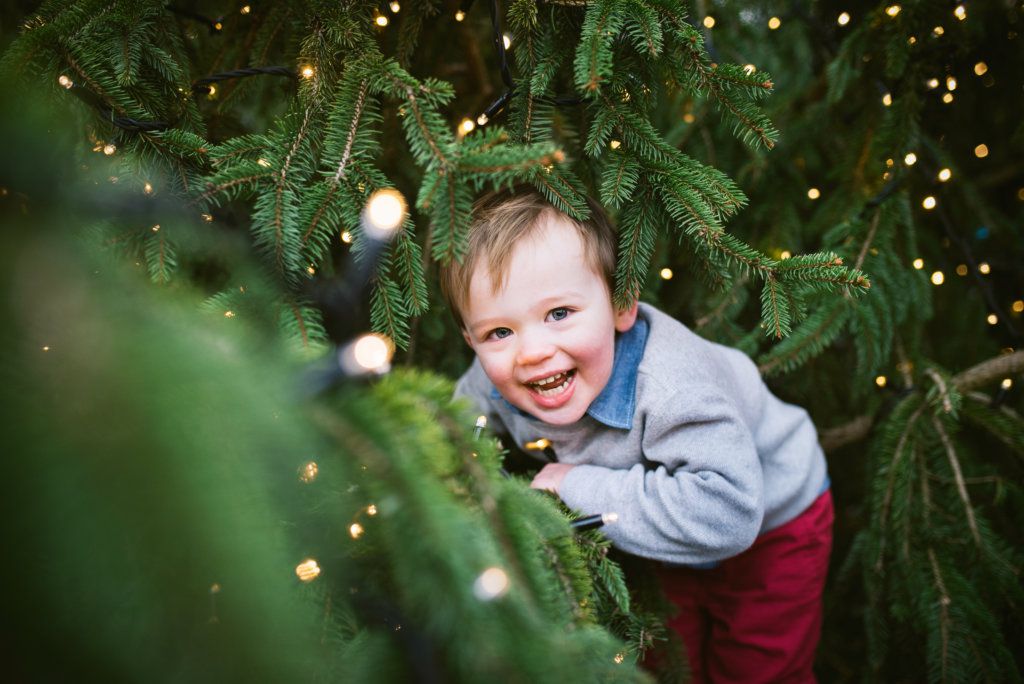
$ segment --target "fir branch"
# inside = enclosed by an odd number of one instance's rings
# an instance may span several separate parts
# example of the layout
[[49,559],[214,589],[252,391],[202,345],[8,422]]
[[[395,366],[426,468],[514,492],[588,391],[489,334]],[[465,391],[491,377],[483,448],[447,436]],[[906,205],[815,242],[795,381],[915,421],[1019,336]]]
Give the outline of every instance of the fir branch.
[[943,580],[933,547],[928,546],[928,555],[935,582],[940,598],[938,602],[940,609],[940,630],[942,647],[941,651],[942,681],[947,681],[947,667],[949,639],[949,628],[950,622],[949,607],[952,602]]
[[966,487],[956,452],[951,440],[941,422],[937,417],[933,416],[932,421],[934,428],[939,436],[944,448],[956,481],[958,493],[963,504],[969,527],[976,544],[980,550],[984,550],[977,523],[975,519],[974,512]]

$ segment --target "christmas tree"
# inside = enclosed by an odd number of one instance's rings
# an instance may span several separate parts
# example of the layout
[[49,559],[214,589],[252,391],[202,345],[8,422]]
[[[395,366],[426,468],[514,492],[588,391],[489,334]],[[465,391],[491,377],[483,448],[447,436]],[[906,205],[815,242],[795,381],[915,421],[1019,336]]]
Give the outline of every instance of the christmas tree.
[[[681,3],[665,0],[336,3],[156,3],[107,0],[4,9],[6,92],[45,93],[41,110],[7,107],[3,136],[20,150],[4,173],[5,386],[3,400],[16,455],[5,467],[5,522],[13,530],[15,609],[3,616],[20,649],[14,670],[26,678],[87,670],[119,677],[295,677],[434,680],[641,679],[633,664],[661,633],[641,571],[626,584],[598,530],[575,534],[556,503],[503,473],[500,450],[461,405],[449,406],[450,382],[470,360],[433,286],[437,264],[462,257],[472,200],[481,190],[527,181],[567,214],[585,215],[587,193],[615,213],[620,239],[615,299],[654,301],[702,335],[749,353],[779,396],[810,409],[827,451],[839,517],[818,673],[826,680],[1019,680],[1022,545],[1020,327],[1024,295],[1019,227],[1024,199],[1019,114],[1019,3]],[[379,236],[371,199],[391,199],[392,231]],[[44,656],[65,642],[74,647],[59,663]]]

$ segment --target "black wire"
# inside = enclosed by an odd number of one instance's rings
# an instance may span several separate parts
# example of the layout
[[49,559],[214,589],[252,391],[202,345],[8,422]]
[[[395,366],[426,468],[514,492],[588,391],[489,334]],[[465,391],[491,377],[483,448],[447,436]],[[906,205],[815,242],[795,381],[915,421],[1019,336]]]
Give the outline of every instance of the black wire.
[[293,79],[297,79],[297,75],[295,71],[289,67],[277,66],[270,66],[268,67],[257,67],[243,68],[211,75],[195,81],[192,85],[192,91],[202,93],[209,93],[211,88],[205,87],[209,84],[237,78],[242,78],[255,75],[276,75],[289,77]]
[[219,33],[222,28],[223,16],[213,19],[187,9],[181,8],[168,4],[164,8],[173,13],[197,21],[206,25],[209,29],[211,35]]
[[498,58],[501,75],[502,80],[509,90],[513,90],[515,87],[508,64],[507,55],[504,44],[504,35],[501,29],[500,18],[500,14],[498,6],[498,0],[491,0],[489,4],[489,8],[493,34],[493,40]]

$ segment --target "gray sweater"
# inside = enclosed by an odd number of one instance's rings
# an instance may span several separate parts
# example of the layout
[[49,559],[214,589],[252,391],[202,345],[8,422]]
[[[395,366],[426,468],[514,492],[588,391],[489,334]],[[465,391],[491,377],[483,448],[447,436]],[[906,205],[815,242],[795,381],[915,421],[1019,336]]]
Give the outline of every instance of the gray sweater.
[[629,553],[674,564],[700,565],[734,556],[750,546],[758,534],[788,522],[805,510],[827,486],[826,464],[814,427],[805,410],[778,400],[761,380],[757,368],[744,353],[705,340],[653,306],[642,303],[636,326],[618,336],[611,380],[578,423],[564,426],[548,425],[516,409],[499,395],[476,359],[457,384],[455,395],[468,397],[488,417],[489,427],[521,444],[543,438],[549,439],[559,462],[577,465],[562,480],[559,495],[568,506],[585,514],[618,513],[618,522],[601,528],[615,546]]

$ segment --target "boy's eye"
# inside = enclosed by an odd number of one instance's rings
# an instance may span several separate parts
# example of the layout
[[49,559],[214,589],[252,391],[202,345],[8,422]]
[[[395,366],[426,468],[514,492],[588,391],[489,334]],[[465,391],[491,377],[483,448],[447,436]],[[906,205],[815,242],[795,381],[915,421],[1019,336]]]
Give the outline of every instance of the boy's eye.
[[564,307],[560,307],[552,310],[549,314],[552,320],[559,321],[565,319],[569,314],[569,310]]
[[500,327],[493,330],[489,333],[489,337],[493,337],[497,339],[502,339],[512,334],[512,331],[508,328],[504,327]]

